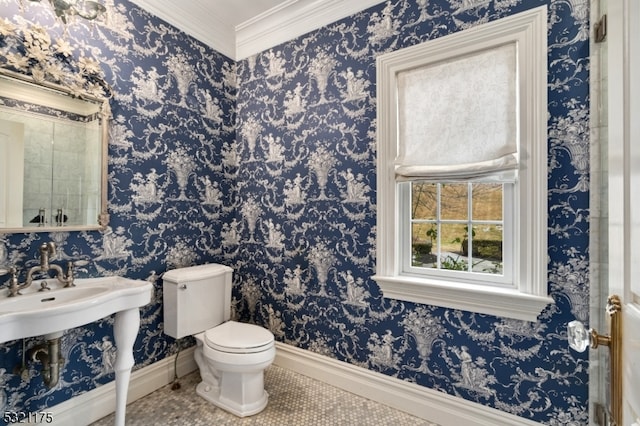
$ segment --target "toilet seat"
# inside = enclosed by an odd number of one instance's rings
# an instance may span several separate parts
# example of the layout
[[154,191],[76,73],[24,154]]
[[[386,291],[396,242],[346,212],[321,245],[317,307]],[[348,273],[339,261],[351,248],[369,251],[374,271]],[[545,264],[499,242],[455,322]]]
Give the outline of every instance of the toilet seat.
[[213,349],[221,352],[242,354],[243,353],[256,353],[265,351],[274,346],[274,335],[268,330],[256,325],[231,321],[229,321],[204,332],[204,340],[207,346]]

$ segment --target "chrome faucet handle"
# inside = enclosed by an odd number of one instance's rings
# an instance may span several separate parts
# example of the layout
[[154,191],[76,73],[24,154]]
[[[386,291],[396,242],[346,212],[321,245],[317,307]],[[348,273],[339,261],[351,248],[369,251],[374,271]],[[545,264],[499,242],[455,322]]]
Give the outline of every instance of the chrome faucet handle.
[[64,280],[65,284],[65,287],[71,287],[75,286],[74,281],[74,262],[70,261],[67,264],[67,271],[66,276]]
[[65,287],[71,287],[75,286],[74,281],[74,268],[77,266],[84,266],[90,263],[86,260],[78,260],[76,261],[69,261],[67,264],[67,275],[66,273],[65,283],[66,283]]
[[17,268],[13,265],[8,268],[0,268],[0,276],[9,275],[16,276],[17,274]]
[[5,275],[10,274],[11,276],[8,281],[9,297],[12,297],[18,295],[19,285],[19,281],[17,275],[17,270],[14,265],[8,268],[10,269],[0,268],[0,277]]

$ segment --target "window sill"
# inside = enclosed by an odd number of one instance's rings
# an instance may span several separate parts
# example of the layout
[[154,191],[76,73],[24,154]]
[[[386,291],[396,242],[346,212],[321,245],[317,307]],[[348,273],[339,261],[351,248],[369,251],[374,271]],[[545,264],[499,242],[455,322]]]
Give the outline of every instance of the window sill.
[[507,289],[481,285],[460,283],[453,286],[449,283],[440,282],[413,277],[401,276],[384,276],[376,275],[372,277],[379,285],[385,298],[394,299],[479,313],[528,321],[537,321],[537,317],[547,305],[554,302],[551,297],[528,294],[512,289]]

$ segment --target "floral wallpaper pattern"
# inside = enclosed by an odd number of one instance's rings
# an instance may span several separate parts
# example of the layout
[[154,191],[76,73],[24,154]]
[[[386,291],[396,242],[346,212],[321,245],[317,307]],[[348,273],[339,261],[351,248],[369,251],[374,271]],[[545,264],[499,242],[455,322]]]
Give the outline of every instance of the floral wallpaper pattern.
[[[151,304],[142,309],[142,326],[135,347],[136,369],[175,354],[177,343],[162,333],[161,274],[168,269],[215,261],[234,267],[234,318],[267,326],[279,341],[549,425],[588,425],[588,356],[568,350],[565,324],[576,317],[588,322],[589,112],[588,2],[584,0],[391,0],[236,63],[124,0],[106,0],[108,15],[103,23],[72,22],[67,29],[43,12],[45,4],[0,0],[3,12],[0,28],[0,53],[7,55],[2,29],[6,25],[42,25],[56,37],[66,38],[75,55],[93,56],[98,61],[114,90],[109,167],[110,228],[106,231],[0,235],[0,265],[33,266],[39,241],[56,240],[63,258],[92,260],[82,272],[84,276],[121,275],[153,281],[156,291]],[[549,83],[549,289],[555,301],[533,323],[385,299],[371,277],[375,270],[376,179],[375,56],[546,4],[548,8]],[[112,318],[68,331],[62,345],[66,362],[59,385],[47,390],[35,364],[21,367],[22,341],[0,345],[0,404],[6,409],[36,410],[51,406],[112,380]],[[25,340],[26,348],[37,345],[37,338]]]

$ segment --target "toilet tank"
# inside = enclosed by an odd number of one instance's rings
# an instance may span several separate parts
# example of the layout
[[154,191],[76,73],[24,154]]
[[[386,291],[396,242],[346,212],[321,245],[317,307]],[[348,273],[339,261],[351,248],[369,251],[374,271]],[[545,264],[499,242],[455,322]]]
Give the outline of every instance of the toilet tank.
[[164,333],[172,337],[180,338],[202,332],[214,327],[230,319],[232,276],[232,268],[219,264],[206,264],[197,266],[187,267],[166,271],[163,276]]

